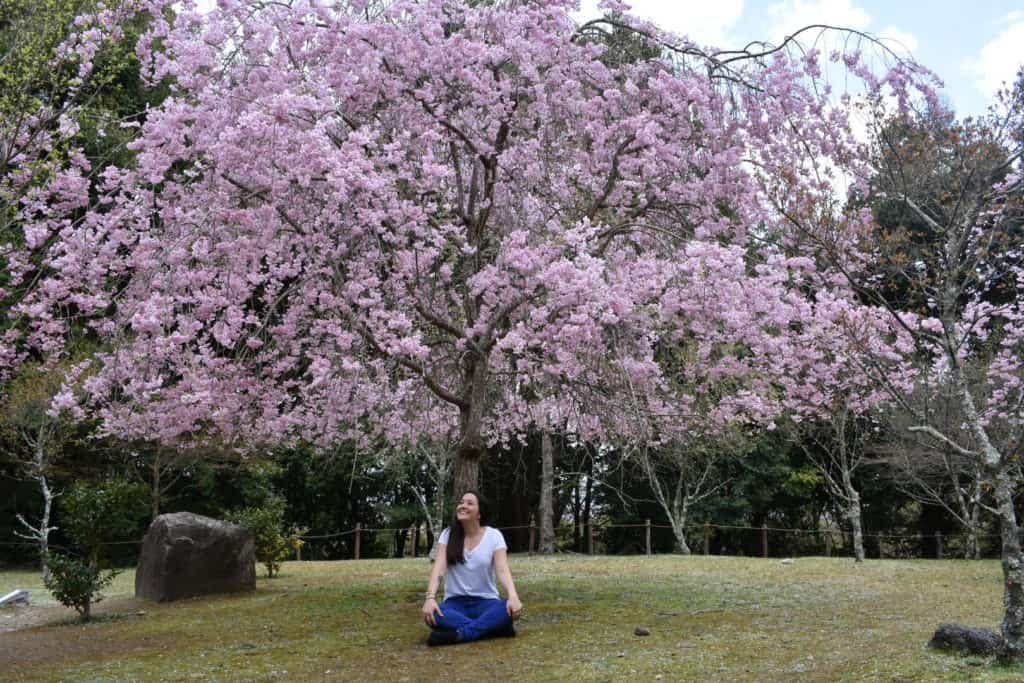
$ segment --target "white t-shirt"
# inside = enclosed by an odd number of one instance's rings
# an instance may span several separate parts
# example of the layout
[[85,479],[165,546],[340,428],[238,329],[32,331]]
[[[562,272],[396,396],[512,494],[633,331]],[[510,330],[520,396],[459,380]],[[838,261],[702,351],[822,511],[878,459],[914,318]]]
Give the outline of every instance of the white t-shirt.
[[[468,596],[495,599],[499,597],[495,581],[493,558],[495,551],[508,548],[500,530],[490,527],[484,527],[484,534],[478,545],[471,550],[464,550],[465,563],[448,565],[445,586],[445,598],[460,596]],[[449,538],[449,529],[445,528],[441,533],[437,541],[438,546],[447,545]],[[446,550],[438,547],[438,554],[442,553]]]

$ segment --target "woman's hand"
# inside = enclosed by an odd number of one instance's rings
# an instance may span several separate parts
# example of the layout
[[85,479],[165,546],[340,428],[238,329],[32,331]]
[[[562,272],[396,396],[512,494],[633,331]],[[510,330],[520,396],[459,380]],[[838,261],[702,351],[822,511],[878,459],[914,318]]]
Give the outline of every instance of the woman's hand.
[[522,611],[522,603],[516,595],[507,599],[507,609],[508,613],[512,618],[514,620],[518,619]]
[[429,627],[436,627],[435,613],[440,616],[444,616],[435,598],[427,598],[423,605],[422,610],[424,621]]

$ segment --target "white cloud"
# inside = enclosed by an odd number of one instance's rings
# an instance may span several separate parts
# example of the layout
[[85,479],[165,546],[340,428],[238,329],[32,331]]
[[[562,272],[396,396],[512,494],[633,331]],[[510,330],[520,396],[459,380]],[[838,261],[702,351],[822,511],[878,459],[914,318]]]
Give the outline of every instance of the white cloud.
[[781,42],[785,37],[806,26],[816,24],[824,24],[832,26],[860,30],[866,29],[871,21],[871,17],[866,11],[849,0],[784,0],[768,7],[767,13],[772,22],[769,28],[769,34],[772,42]]
[[890,25],[878,33],[878,37],[893,51],[902,55],[916,52],[919,46],[919,42],[916,36],[912,33],[904,31],[892,25]]
[[[660,0],[627,0],[632,7],[631,14],[650,21],[663,29],[679,35],[686,36],[700,45],[730,48],[735,47],[736,40],[730,37],[729,30],[742,17],[744,6],[743,0],[716,0],[712,2],[705,0],[678,0],[671,2]],[[583,0],[579,14],[581,21],[601,15],[597,9],[598,0]]]
[[1010,85],[1013,81],[1017,70],[1024,62],[1024,12],[1011,12],[1001,23],[1004,27],[1000,34],[984,45],[976,57],[967,61],[965,68],[975,76],[975,85],[987,97],[992,97],[1004,82]]

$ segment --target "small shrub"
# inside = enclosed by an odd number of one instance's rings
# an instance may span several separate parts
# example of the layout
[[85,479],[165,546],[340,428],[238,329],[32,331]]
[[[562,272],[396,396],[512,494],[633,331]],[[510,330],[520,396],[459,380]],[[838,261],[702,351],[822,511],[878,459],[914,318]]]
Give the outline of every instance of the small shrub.
[[58,601],[65,606],[74,608],[81,616],[83,622],[91,619],[91,606],[104,598],[100,591],[108,586],[119,572],[115,570],[103,571],[86,561],[65,555],[51,553],[45,560],[49,575],[44,581],[47,588]]
[[61,499],[63,508],[62,526],[88,560],[91,566],[98,567],[102,546],[111,540],[137,530],[140,517],[146,514],[145,487],[121,477],[115,477],[94,482],[76,483]]
[[287,532],[284,529],[284,519],[285,503],[284,499],[276,496],[268,499],[263,506],[246,508],[228,513],[227,520],[248,529],[254,534],[255,555],[257,561],[263,563],[267,570],[267,577],[271,578],[278,573],[282,562],[292,556],[303,543],[300,537],[307,530],[294,528]]

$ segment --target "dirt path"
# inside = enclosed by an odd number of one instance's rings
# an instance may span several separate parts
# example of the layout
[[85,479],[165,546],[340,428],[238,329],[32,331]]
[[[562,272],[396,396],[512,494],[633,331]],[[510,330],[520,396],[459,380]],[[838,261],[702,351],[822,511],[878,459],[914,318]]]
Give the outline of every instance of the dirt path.
[[[108,653],[112,651],[111,643],[96,639],[88,630],[88,626],[76,624],[78,616],[75,610],[56,605],[31,605],[23,607],[12,607],[0,611],[0,669],[39,662],[52,662],[66,659],[72,661],[91,658],[93,653]],[[116,615],[116,618],[130,618],[144,613],[145,603],[129,598],[105,600],[94,608],[94,614],[102,622],[104,616]],[[115,649],[120,652],[132,649],[137,643],[119,642]],[[67,625],[61,628],[38,628],[58,624]]]
[[75,614],[73,610],[57,605],[30,605],[26,606],[12,606],[0,610],[0,634],[41,625],[65,619],[72,618]]

